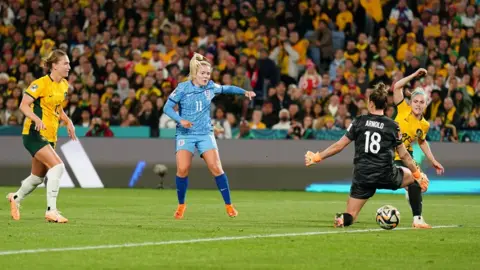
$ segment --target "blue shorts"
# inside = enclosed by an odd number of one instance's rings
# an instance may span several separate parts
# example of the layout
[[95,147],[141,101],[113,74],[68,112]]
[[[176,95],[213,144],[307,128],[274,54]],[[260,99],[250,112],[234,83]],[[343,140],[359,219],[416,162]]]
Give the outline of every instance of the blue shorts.
[[200,155],[209,150],[218,149],[217,145],[216,140],[213,134],[208,135],[176,135],[176,153],[180,150],[186,150],[195,155],[195,149],[197,149]]

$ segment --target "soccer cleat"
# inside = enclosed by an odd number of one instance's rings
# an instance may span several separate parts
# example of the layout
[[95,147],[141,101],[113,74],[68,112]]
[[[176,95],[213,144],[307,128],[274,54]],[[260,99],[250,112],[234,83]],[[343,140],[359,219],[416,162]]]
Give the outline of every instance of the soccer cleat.
[[234,205],[228,204],[225,205],[227,213],[229,216],[230,217],[234,217],[238,216],[238,211],[232,206]]
[[183,218],[186,207],[186,204],[179,204],[176,211],[174,215],[175,219],[181,219]]
[[432,228],[432,226],[426,223],[424,220],[422,216],[417,216],[419,217],[414,217],[414,220],[412,226],[413,228],[424,229],[428,229]]
[[7,198],[10,204],[10,209],[13,220],[20,220],[20,210],[19,212],[20,205],[19,203],[15,201],[14,196],[16,194],[12,193],[9,193],[6,198]]
[[60,223],[67,223],[68,221],[69,220],[62,216],[58,210],[49,210],[51,211],[47,211],[45,215],[45,218],[47,222]]
[[342,228],[344,227],[344,223],[343,214],[341,213],[337,213],[335,216],[334,223],[334,227],[337,228]]

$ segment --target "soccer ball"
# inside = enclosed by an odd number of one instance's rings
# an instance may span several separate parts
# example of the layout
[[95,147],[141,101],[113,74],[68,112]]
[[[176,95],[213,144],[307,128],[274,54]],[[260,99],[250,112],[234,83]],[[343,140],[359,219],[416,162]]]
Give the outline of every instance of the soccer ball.
[[400,213],[397,208],[394,207],[390,205],[385,205],[383,206],[377,210],[376,215],[376,221],[380,227],[384,229],[389,230],[393,229],[397,227],[400,221]]

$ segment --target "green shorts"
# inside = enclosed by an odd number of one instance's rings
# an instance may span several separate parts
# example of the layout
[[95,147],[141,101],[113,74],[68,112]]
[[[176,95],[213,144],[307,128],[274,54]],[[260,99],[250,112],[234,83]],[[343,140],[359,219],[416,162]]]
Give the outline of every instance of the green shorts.
[[406,166],[402,160],[394,160],[394,165],[403,167],[407,167]]
[[44,137],[42,137],[38,131],[34,130],[30,130],[29,134],[21,136],[23,137],[23,142],[24,146],[31,155],[33,158],[37,152],[44,147],[50,144],[55,150],[55,142],[51,142],[47,141]]

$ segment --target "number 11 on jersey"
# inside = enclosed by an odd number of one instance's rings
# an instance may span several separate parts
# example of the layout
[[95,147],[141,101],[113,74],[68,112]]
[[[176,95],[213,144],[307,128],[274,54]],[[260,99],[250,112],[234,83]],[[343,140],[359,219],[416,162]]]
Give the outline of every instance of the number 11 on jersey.
[[202,101],[195,101],[196,105],[196,110],[197,112],[202,110],[203,108],[203,106]]
[[370,131],[366,131],[365,134],[366,138],[365,143],[365,153],[371,153],[376,154],[379,152],[380,148],[381,136],[379,133],[375,132],[371,133]]

